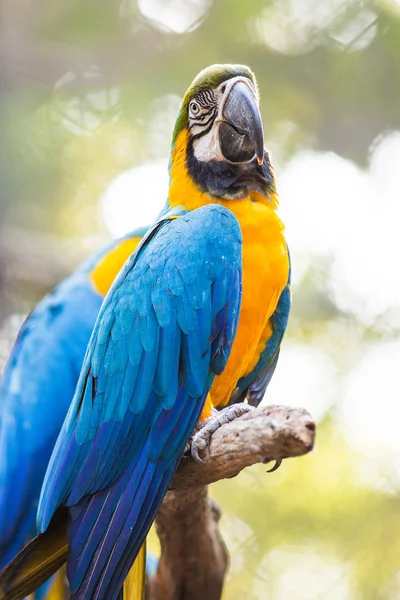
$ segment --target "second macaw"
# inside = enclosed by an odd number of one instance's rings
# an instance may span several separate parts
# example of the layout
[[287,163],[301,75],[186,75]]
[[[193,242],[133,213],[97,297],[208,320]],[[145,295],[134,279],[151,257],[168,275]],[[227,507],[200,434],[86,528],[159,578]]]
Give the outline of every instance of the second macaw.
[[[76,272],[55,288],[53,292],[42,300],[23,324],[8,361],[0,386],[0,571],[19,552],[28,540],[36,535],[36,514],[41,487],[50,456],[74,394],[88,343],[104,297],[127,258],[131,255],[148,228],[140,228],[119,239],[108,244],[83,264]],[[35,594],[35,600],[39,600],[47,590]]]
[[[246,67],[238,65],[217,65],[199,73],[185,95],[174,131],[170,167],[170,188],[166,208],[128,260],[103,303],[89,345],[74,398],[54,450],[44,482],[38,512],[39,537],[0,576],[0,599],[18,598],[33,590],[66,560],[72,599],[117,599],[124,580],[144,540],[188,440],[199,418],[215,427],[219,417],[212,411],[248,396],[252,403],[259,402],[274,370],[290,307],[289,275],[290,263],[281,222],[276,214],[277,201],[272,168],[264,144],[255,75]],[[207,425],[191,440],[194,457],[206,436]],[[36,555],[41,565],[34,574],[25,572]],[[68,523],[68,547],[63,535]]]

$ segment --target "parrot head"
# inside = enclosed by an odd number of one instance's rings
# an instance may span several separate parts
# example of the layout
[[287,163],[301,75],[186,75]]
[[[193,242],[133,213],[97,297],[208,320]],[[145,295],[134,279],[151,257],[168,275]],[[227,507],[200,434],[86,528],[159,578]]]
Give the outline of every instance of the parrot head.
[[205,194],[213,200],[239,200],[250,196],[254,200],[261,195],[264,202],[272,199],[276,201],[274,176],[268,153],[264,148],[264,140],[263,127],[259,107],[257,82],[253,73],[248,67],[240,65],[214,65],[203,70],[197,75],[184,96],[173,133],[170,173],[171,178],[170,199],[180,190],[180,194],[187,193],[183,186],[186,177],[186,186],[193,185],[199,193]]

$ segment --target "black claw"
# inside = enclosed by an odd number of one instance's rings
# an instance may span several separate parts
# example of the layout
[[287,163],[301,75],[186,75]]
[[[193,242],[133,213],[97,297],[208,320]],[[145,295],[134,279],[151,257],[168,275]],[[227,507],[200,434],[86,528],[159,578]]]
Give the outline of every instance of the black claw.
[[270,469],[266,471],[267,473],[271,473],[275,471],[280,467],[282,463],[282,459],[276,459],[275,462],[274,466]]
[[206,464],[206,460],[205,462],[199,455],[199,452],[197,446],[194,444],[192,444],[191,449],[191,454],[193,459],[197,462],[201,464]]

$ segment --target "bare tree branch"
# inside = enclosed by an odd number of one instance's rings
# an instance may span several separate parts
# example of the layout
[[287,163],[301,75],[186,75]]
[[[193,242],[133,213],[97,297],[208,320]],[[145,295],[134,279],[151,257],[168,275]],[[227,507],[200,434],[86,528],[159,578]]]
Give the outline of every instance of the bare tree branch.
[[156,528],[161,544],[161,555],[157,572],[149,584],[148,597],[152,600],[195,600],[199,599],[218,600],[221,596],[224,578],[228,563],[227,550],[218,529],[219,508],[209,500],[207,486],[203,488],[189,491],[172,491],[168,492],[157,515]]
[[225,425],[215,432],[211,440],[208,459],[205,465],[198,464],[193,460],[183,460],[172,482],[171,488],[181,490],[185,489],[190,490],[196,489],[222,479],[233,477],[246,467],[259,463],[299,456],[308,452],[312,449],[315,435],[315,425],[309,413],[303,409],[280,406],[265,406],[257,409]]
[[315,425],[307,410],[282,406],[271,406],[259,408],[220,428],[212,437],[206,465],[198,464],[192,459],[183,459],[156,518],[156,528],[161,542],[161,554],[157,572],[148,585],[147,600],[217,600],[221,598],[223,583],[228,563],[227,550],[218,530],[219,511],[208,497],[208,485],[218,480],[235,476],[243,469],[253,464],[303,455],[313,448],[315,437]]

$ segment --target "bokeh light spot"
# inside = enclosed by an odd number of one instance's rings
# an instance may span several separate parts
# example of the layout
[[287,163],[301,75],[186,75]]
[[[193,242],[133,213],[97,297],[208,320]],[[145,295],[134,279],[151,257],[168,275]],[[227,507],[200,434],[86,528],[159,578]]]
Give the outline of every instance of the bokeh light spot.
[[154,221],[166,202],[168,189],[168,162],[164,160],[135,167],[117,176],[110,184],[100,200],[100,208],[103,219],[112,236],[118,237],[138,227],[149,225]]
[[263,404],[279,404],[305,407],[316,420],[320,419],[330,407],[334,400],[336,391],[336,370],[333,361],[323,352],[317,348],[299,344],[291,344],[285,343],[282,349],[276,370],[263,400]]
[[145,17],[149,19],[155,27],[180,34],[188,31],[192,31],[198,27],[206,16],[212,4],[212,0],[139,0],[138,5],[139,9]]

